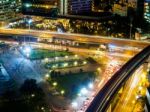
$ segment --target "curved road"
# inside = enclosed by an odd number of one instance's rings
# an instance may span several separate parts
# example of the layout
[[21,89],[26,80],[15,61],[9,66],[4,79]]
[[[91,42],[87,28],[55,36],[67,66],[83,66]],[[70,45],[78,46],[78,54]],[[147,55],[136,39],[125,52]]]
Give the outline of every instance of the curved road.
[[106,84],[102,89],[97,95],[92,102],[86,111],[87,112],[105,112],[114,96],[122,85],[139,66],[150,56],[150,46],[147,47],[134,57],[130,60],[115,74],[113,76]]

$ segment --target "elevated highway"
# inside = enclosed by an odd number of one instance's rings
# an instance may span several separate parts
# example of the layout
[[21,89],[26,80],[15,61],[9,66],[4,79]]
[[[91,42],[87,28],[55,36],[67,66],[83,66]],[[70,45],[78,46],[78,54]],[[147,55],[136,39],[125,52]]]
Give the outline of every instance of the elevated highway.
[[115,38],[100,36],[87,35],[81,34],[66,33],[62,33],[46,31],[33,30],[19,29],[10,29],[0,28],[0,34],[11,35],[23,35],[21,36],[27,35],[34,36],[38,38],[38,37],[41,38],[50,39],[48,38],[58,37],[60,38],[73,40],[83,42],[87,42],[100,43],[113,44],[121,46],[127,45],[125,46],[131,46],[142,47],[142,48],[148,45],[150,45],[150,42],[144,42],[132,40],[119,39]]
[[135,70],[147,60],[150,55],[150,46],[149,46],[145,48],[139,53],[127,62],[119,71],[115,73],[112,77],[104,86],[99,92],[92,102],[91,103],[87,110],[85,111],[88,112],[105,112],[109,106],[111,102],[115,95],[121,87],[123,83],[127,81],[130,76],[132,75]]

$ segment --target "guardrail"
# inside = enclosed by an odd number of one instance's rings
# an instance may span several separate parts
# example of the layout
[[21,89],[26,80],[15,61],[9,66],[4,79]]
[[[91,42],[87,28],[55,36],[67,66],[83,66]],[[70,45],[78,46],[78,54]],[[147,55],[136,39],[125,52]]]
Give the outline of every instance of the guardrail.
[[99,92],[95,98],[93,100],[90,105],[87,109],[86,112],[105,112],[109,106],[116,93],[118,92],[124,82],[127,81],[127,80],[140,65],[144,63],[144,62],[150,55],[150,46],[149,46],[145,48],[139,53],[127,62],[120,70],[115,73],[112,77]]

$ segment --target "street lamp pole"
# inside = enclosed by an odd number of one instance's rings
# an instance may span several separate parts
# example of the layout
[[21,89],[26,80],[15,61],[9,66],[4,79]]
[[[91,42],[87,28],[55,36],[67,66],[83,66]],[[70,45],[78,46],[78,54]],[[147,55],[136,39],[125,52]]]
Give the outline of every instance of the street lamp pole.
[[132,39],[132,30],[133,24],[132,26],[133,17],[130,17],[130,39]]
[[[29,33],[30,31],[30,26],[32,22],[31,18],[30,20],[29,18],[28,24],[29,28]],[[30,42],[30,36],[29,38],[29,44]]]

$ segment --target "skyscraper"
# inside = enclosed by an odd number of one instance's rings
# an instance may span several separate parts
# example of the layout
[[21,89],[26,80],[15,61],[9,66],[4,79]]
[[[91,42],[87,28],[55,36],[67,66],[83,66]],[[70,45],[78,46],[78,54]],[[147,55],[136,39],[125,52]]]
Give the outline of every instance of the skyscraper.
[[92,11],[92,0],[68,0],[68,13],[71,14],[79,14],[88,13]]
[[17,19],[18,18],[17,13],[18,12],[19,12],[20,5],[20,1],[14,0],[0,0],[0,26],[2,26],[13,20]]
[[59,3],[59,14],[62,15],[67,15],[68,13],[68,0],[59,0],[58,5]]
[[150,23],[150,0],[146,0],[144,4],[144,19],[148,22]]

